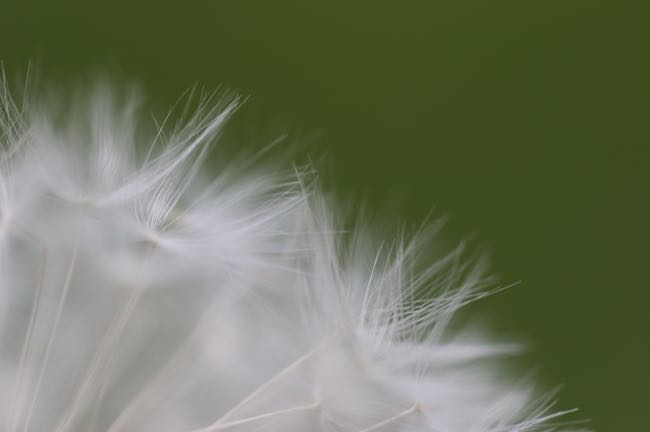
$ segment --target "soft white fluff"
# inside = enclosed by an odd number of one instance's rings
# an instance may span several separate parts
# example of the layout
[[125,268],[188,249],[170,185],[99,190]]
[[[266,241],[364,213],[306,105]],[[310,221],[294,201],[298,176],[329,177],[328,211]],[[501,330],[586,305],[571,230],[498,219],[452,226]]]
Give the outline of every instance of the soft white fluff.
[[14,102],[5,89],[0,96],[0,431],[102,431],[211,432],[215,431],[448,432],[511,432],[559,430],[564,417],[553,410],[552,395],[537,396],[528,379],[514,379],[499,368],[499,358],[519,351],[516,344],[486,341],[473,331],[451,331],[449,324],[458,308],[497,289],[479,261],[460,246],[424,266],[421,262],[433,245],[434,236],[425,229],[412,241],[377,242],[368,232],[344,233],[315,186],[300,173],[257,170],[238,164],[225,164],[211,180],[201,166],[227,121],[242,101],[235,95],[200,97],[193,112],[172,127],[164,121],[154,136],[144,139],[137,125],[137,105],[132,98],[119,99],[108,86],[98,86],[66,110],[46,104],[28,110]]

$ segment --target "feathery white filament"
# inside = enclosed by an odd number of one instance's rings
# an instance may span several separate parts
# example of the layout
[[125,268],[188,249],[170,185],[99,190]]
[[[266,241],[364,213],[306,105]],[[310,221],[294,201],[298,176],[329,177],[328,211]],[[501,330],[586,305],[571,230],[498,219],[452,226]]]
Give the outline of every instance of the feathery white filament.
[[512,432],[561,430],[555,419],[569,411],[552,413],[550,399],[537,400],[529,379],[514,381],[499,372],[499,357],[518,352],[518,344],[488,341],[469,331],[452,331],[450,324],[457,309],[498,289],[484,271],[483,264],[460,247],[421,267],[422,249],[435,237],[422,231],[417,240],[377,248],[368,232],[342,233],[323,196],[300,173],[257,170],[243,164],[225,164],[215,178],[207,181],[203,163],[242,98],[232,95],[200,97],[195,113],[169,129],[170,114],[147,143],[142,141],[134,98],[120,103],[109,86],[99,87],[62,114],[46,103],[39,110],[16,104],[3,80],[0,101],[0,429],[7,432],[143,431],[170,432],[264,431],[273,432]]

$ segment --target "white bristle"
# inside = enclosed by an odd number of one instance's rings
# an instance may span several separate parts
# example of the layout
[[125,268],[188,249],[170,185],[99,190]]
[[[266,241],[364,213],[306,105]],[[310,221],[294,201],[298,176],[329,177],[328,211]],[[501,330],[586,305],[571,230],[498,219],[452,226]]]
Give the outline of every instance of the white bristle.
[[203,165],[229,117],[236,111],[242,99],[232,95],[201,97],[194,113],[172,128],[163,124],[148,141],[141,137],[136,99],[121,102],[105,84],[74,103],[79,106],[62,112],[45,102],[30,110],[14,102],[6,90],[1,95],[0,120],[0,430],[6,432],[138,431],[175,432],[257,431],[280,432],[508,432],[569,430],[563,413],[553,409],[553,394],[539,395],[528,378],[513,377],[499,367],[501,358],[521,351],[517,343],[490,340],[470,329],[454,330],[451,321],[457,309],[498,289],[481,260],[459,247],[422,266],[436,238],[422,230],[416,239],[376,242],[371,229],[346,233],[313,180],[296,171],[276,172],[227,163],[212,175]]

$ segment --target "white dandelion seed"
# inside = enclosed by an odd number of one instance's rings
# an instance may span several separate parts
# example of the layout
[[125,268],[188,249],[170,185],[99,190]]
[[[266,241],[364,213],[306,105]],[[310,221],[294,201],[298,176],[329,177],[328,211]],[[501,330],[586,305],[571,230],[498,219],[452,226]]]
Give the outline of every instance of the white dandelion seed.
[[173,127],[165,120],[147,142],[137,128],[138,100],[130,97],[121,102],[109,86],[98,86],[62,116],[50,104],[28,109],[12,100],[3,80],[0,103],[0,428],[4,432],[142,431],[171,432],[261,431],[400,432],[509,432],[570,430],[563,411],[554,410],[553,393],[538,394],[529,378],[513,379],[499,368],[500,358],[519,352],[519,344],[493,342],[470,331],[452,330],[450,323],[457,309],[500,288],[486,274],[484,264],[460,247],[422,267],[423,248],[434,238],[422,231],[414,242],[396,241],[375,249],[373,235],[363,232],[342,234],[317,187],[307,185],[301,172],[275,172],[227,163],[212,180],[201,166],[242,99],[231,94],[200,96],[196,109]]

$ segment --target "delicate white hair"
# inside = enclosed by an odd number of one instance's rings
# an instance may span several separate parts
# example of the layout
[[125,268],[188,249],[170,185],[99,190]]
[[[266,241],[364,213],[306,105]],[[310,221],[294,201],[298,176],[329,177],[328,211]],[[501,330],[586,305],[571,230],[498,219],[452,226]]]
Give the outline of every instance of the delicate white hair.
[[342,222],[311,177],[297,170],[275,171],[236,163],[223,164],[212,180],[202,166],[210,149],[241,102],[239,95],[225,93],[200,96],[194,110],[171,127],[164,121],[149,139],[137,128],[138,110],[133,97],[120,101],[113,88],[100,84],[63,113],[46,104],[30,109],[14,101],[3,83],[0,101],[0,430],[7,432],[131,431],[184,432],[248,431],[319,432],[508,432],[569,430],[562,412],[553,411],[553,393],[537,394],[529,377],[513,377],[504,368],[502,358],[518,352],[519,344],[488,340],[472,331],[453,330],[449,324],[457,309],[500,288],[485,272],[485,265],[461,245],[423,266],[435,238],[426,228],[411,240],[379,241],[371,230],[342,231]]

